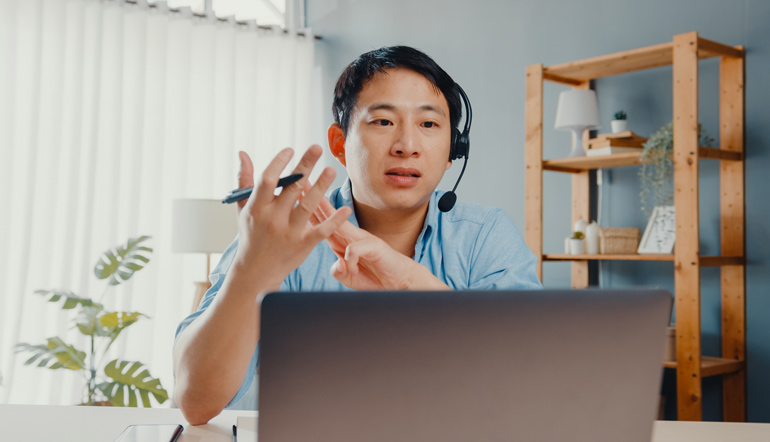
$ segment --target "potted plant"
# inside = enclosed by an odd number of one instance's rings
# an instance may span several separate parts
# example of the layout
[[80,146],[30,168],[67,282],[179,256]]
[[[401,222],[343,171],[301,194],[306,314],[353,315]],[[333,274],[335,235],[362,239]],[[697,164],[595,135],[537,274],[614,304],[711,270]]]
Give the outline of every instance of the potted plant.
[[[668,123],[650,136],[647,142],[643,144],[644,148],[640,159],[642,163],[639,173],[641,186],[640,197],[642,205],[641,209],[649,219],[655,206],[668,206],[673,204],[673,184],[672,180],[673,168],[673,123]],[[713,146],[714,139],[707,135],[700,124],[698,124],[698,135],[700,146]]]
[[627,119],[627,115],[624,110],[620,110],[614,113],[614,119],[611,123],[611,127],[612,133],[617,133],[622,132],[628,130]]
[[[16,352],[28,352],[33,354],[24,364],[51,369],[64,369],[82,372],[86,384],[84,405],[138,406],[140,399],[143,406],[150,407],[150,394],[159,404],[168,400],[168,392],[162,387],[159,379],[153,378],[141,362],[116,359],[105,363],[104,359],[110,347],[125,329],[147,316],[138,312],[128,312],[108,311],[101,302],[109,289],[127,281],[148,263],[151,248],[143,244],[150,236],[142,236],[138,238],[130,238],[125,244],[106,250],[95,265],[94,272],[99,280],[109,279],[98,301],[64,290],[35,290],[36,294],[48,297],[48,302],[61,304],[62,310],[72,310],[79,306],[78,313],[73,319],[73,327],[89,339],[88,352],[81,351],[60,337],[49,337],[44,344],[35,345],[20,343],[16,345]],[[101,374],[97,374],[101,367]]]
[[585,254],[586,252],[585,236],[583,232],[579,231],[575,231],[570,239],[570,253],[573,255],[578,255]]

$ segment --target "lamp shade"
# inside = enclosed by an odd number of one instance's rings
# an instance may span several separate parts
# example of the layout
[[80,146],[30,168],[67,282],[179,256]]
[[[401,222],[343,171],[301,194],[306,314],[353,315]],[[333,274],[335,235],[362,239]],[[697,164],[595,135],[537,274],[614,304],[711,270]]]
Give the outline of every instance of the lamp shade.
[[567,130],[574,129],[598,128],[600,124],[597,97],[595,91],[591,90],[568,90],[560,93],[558,101],[555,124],[555,129],[563,129]]
[[172,238],[171,251],[178,253],[222,253],[237,235],[237,220],[236,211],[232,205],[223,205],[219,200],[211,199],[175,199],[173,203],[172,216]]

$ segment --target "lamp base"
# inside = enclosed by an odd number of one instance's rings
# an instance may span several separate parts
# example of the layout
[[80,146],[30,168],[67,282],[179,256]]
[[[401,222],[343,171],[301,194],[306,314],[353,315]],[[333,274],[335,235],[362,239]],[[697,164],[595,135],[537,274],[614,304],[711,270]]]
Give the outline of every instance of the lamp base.
[[583,146],[582,135],[586,128],[580,128],[576,129],[570,129],[572,133],[572,149],[568,157],[585,157],[586,153]]

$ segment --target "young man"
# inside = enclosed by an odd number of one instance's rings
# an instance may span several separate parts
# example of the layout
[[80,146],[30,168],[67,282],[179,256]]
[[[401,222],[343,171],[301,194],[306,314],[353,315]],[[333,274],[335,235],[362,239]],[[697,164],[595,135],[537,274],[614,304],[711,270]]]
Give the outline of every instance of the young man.
[[[333,107],[335,122],[328,130],[329,148],[350,175],[343,185],[323,198],[335,175],[333,168],[326,168],[312,187],[304,178],[273,196],[278,177],[292,156],[290,148],[279,153],[267,167],[248,201],[241,204],[238,239],[226,250],[211,276],[212,285],[197,311],[179,325],[174,353],[177,402],[190,424],[203,424],[227,407],[241,401],[255,382],[259,323],[259,296],[270,291],[317,291],[379,289],[387,290],[532,289],[541,287],[535,272],[536,259],[509,218],[500,210],[462,202],[446,213],[438,211],[437,202],[442,192],[434,191],[449,166],[453,131],[461,119],[461,102],[457,85],[430,57],[410,47],[387,47],[364,54],[348,66],[337,82]],[[308,176],[323,150],[312,145],[293,172]],[[249,157],[242,152],[239,188],[253,185],[253,170]],[[253,387],[247,399],[252,407],[256,404]]]

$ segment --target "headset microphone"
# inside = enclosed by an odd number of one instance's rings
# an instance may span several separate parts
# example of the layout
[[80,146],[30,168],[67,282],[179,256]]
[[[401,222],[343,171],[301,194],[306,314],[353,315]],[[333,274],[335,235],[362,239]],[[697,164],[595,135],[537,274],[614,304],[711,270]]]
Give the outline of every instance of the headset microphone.
[[453,135],[450,150],[450,160],[464,158],[464,162],[463,167],[456,183],[452,191],[446,193],[439,199],[438,206],[439,210],[443,212],[448,212],[454,207],[457,197],[455,192],[464,173],[467,163],[470,145],[469,136],[472,118],[472,111],[468,97],[462,88],[457,83],[456,85],[465,106],[465,124],[462,133],[456,128],[453,128]]

